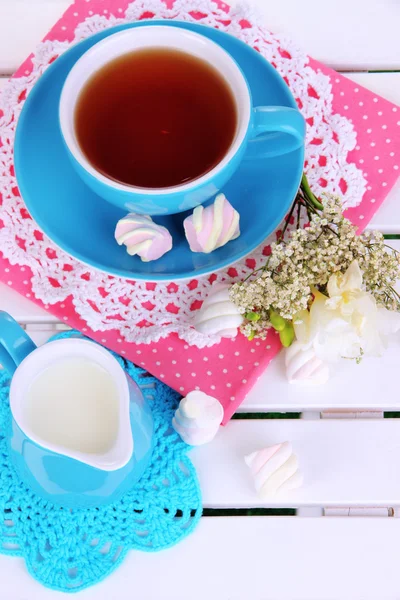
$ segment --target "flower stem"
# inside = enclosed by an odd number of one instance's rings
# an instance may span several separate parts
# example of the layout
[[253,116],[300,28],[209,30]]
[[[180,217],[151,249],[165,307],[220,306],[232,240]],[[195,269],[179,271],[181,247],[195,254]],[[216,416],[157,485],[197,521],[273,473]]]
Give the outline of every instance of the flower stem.
[[297,204],[297,223],[296,228],[299,229],[300,227],[301,209],[302,205],[301,201],[298,201]]
[[399,299],[400,299],[400,295],[399,294],[392,286],[388,286],[391,291],[395,296],[396,297]]
[[301,183],[301,188],[304,194],[317,210],[323,210],[323,206],[317,199],[312,192],[305,174],[304,171],[302,176]]
[[285,222],[283,228],[279,237],[277,241],[277,245],[283,241],[284,237],[285,234],[288,227],[297,203],[297,195],[288,214],[285,219]]

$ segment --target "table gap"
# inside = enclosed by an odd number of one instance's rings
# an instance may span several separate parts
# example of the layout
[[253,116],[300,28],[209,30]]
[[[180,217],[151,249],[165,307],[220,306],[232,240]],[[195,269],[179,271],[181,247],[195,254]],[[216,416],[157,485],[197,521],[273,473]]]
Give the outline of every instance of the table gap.
[[234,517],[243,516],[296,516],[297,511],[293,508],[261,508],[237,509],[233,508],[227,509],[221,509],[205,508],[203,510],[202,517],[213,517],[230,516]]
[[250,420],[273,419],[301,419],[301,412],[285,412],[281,413],[275,412],[239,412],[232,415],[232,420]]
[[381,74],[400,73],[400,69],[372,69],[364,68],[366,69],[358,68],[356,69],[352,68],[350,69],[332,69],[335,71],[346,76],[353,74]]
[[[400,73],[400,69],[395,69],[391,70],[387,69],[371,69],[373,70],[360,71],[358,72],[363,72],[371,74],[388,73]],[[341,71],[344,73],[348,73],[349,72]]]

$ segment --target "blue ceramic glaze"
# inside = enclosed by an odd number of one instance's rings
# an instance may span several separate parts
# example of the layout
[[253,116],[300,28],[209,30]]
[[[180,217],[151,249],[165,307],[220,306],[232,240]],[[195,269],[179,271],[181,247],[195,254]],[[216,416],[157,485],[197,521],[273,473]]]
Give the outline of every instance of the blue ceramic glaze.
[[[256,140],[247,145],[244,156],[235,172],[221,190],[240,215],[241,236],[210,254],[192,253],[185,238],[182,222],[188,213],[154,217],[154,221],[168,228],[173,238],[173,249],[157,261],[145,263],[138,257],[131,257],[114,240],[115,223],[127,212],[104,200],[84,183],[71,164],[60,131],[58,119],[58,105],[61,91],[68,73],[78,58],[97,42],[117,31],[144,25],[141,21],[103,31],[75,45],[61,56],[47,69],[27,98],[18,123],[15,144],[15,166],[19,188],[30,213],[47,235],[60,247],[84,263],[101,270],[124,278],[151,281],[166,281],[197,277],[228,266],[250,253],[279,225],[295,196],[300,182],[304,159],[304,146],[290,152],[282,145],[284,153],[278,156],[269,156],[263,139]],[[257,52],[236,38],[215,29],[191,23],[168,22],[171,26],[184,28],[203,34],[222,46],[234,59],[244,73],[250,89],[254,106],[285,106],[292,109],[297,106],[288,87],[273,67]],[[289,136],[282,136],[281,141],[288,143]],[[253,118],[259,119],[268,117],[254,114]],[[159,20],[155,25],[165,23]]]
[[37,348],[31,339],[14,319],[6,312],[0,310],[0,363],[8,372],[12,376],[19,365],[29,353]]
[[51,451],[35,443],[25,435],[13,418],[11,422],[11,429],[8,433],[9,437],[9,456],[19,476],[33,491],[45,499],[66,507],[91,507],[114,502],[140,478],[148,465],[152,454],[152,445],[153,423],[151,411],[138,387],[128,375],[126,375],[130,389],[130,421],[135,447],[130,461],[123,467],[114,471],[104,471],[68,457]]
[[[18,367],[23,368],[25,360],[43,349],[38,349],[15,321],[6,313],[0,311],[0,361],[13,376],[10,392],[12,417],[7,435],[11,460],[21,480],[43,498],[66,507],[88,507],[116,501],[128,489],[139,480],[150,461],[153,447],[153,420],[151,410],[135,382],[119,367],[122,377],[126,378],[129,395],[129,408],[130,428],[129,433],[133,439],[133,450],[128,461],[121,468],[111,469],[101,469],[62,453],[54,451],[32,439],[17,420],[13,406],[13,386],[19,376]],[[60,349],[60,344],[70,343],[69,339],[50,343],[49,346]],[[74,340],[81,343],[100,348],[93,342]]]
[[72,165],[82,180],[98,195],[128,213],[131,212],[148,215],[167,215],[187,211],[206,201],[217,194],[232,176],[237,169],[243,157],[247,143],[247,135],[238,151],[230,162],[209,181],[186,192],[180,192],[154,195],[138,193],[117,189],[104,183],[85,170],[66,147],[67,152]]

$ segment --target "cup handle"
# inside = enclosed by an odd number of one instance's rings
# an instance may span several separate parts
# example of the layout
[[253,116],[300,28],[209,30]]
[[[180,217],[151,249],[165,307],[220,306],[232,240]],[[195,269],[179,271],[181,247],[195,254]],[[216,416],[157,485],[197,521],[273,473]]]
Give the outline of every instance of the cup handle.
[[244,158],[247,159],[254,159],[272,157],[288,153],[297,149],[304,144],[306,127],[305,121],[301,113],[296,109],[287,107],[273,106],[260,106],[253,109],[253,122],[249,141]]
[[13,375],[18,366],[29,353],[36,349],[36,346],[31,339],[17,322],[6,312],[0,310],[0,363],[8,372],[11,377]]

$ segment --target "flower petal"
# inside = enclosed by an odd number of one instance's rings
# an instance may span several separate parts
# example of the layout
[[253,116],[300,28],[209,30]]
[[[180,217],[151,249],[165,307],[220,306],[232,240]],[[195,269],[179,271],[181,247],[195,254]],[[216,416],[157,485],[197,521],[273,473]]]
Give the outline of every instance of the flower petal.
[[382,306],[377,309],[377,318],[378,326],[379,330],[382,335],[388,335],[396,333],[400,330],[400,313],[395,311],[390,311]]
[[304,310],[298,312],[293,319],[293,325],[295,332],[296,337],[299,342],[306,345],[309,340],[310,336],[310,314],[308,310]]
[[350,265],[344,274],[339,273],[331,276],[327,285],[327,290],[330,298],[337,296],[342,296],[345,292],[354,291],[362,290],[363,280],[362,271],[361,271],[357,261],[355,260]]

